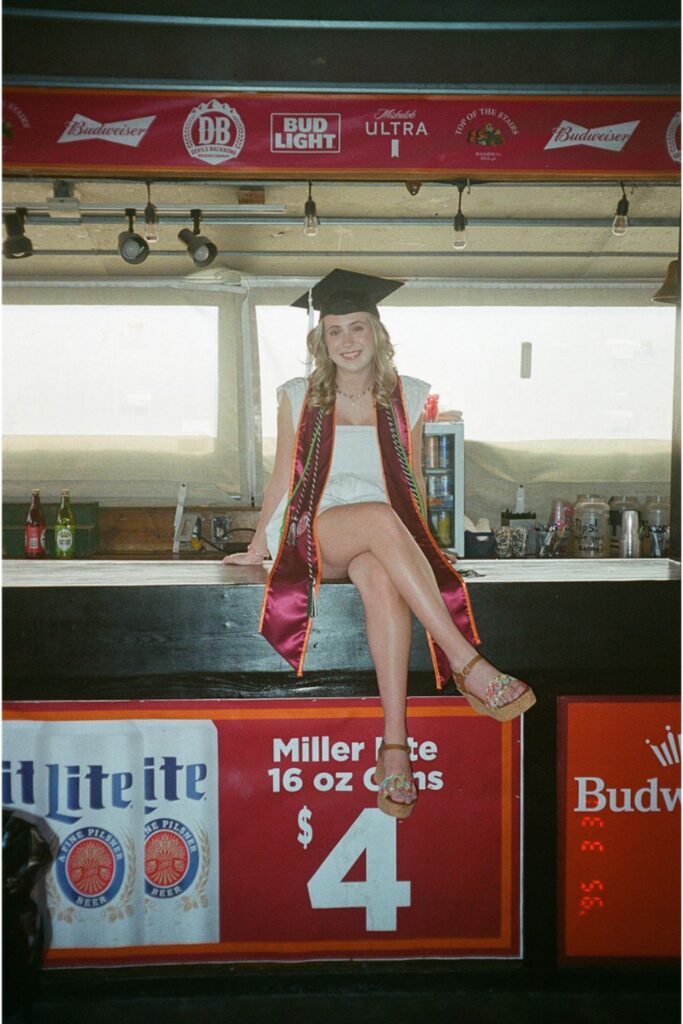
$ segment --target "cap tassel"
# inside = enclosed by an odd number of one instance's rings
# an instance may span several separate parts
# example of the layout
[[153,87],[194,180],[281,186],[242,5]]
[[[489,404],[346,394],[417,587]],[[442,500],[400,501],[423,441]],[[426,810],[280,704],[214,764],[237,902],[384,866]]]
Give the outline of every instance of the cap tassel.
[[315,312],[313,302],[313,290],[311,286],[308,291],[308,329],[309,333],[314,329],[315,325],[314,320]]

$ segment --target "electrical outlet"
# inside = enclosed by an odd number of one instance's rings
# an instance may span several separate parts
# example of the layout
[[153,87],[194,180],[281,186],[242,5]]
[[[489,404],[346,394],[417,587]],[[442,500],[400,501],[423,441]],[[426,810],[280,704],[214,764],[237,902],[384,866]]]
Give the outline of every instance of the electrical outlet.
[[179,539],[181,545],[190,547],[192,534],[197,517],[197,513],[184,512],[181,524]]
[[212,515],[211,520],[211,539],[214,544],[220,545],[226,541],[229,528],[229,517],[226,513],[221,515]]

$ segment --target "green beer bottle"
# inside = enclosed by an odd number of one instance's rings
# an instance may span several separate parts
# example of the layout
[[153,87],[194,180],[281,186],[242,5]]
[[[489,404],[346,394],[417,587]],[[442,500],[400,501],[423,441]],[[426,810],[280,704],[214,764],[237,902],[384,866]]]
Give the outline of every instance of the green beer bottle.
[[65,488],[62,492],[61,503],[55,526],[55,558],[66,559],[73,558],[75,554],[76,540],[76,524],[72,509],[69,489]]

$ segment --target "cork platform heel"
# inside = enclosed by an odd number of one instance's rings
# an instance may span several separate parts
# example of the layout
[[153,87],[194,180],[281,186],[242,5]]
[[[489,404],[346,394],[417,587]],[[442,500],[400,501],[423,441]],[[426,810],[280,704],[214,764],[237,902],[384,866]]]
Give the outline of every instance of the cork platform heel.
[[532,689],[527,686],[524,692],[512,701],[505,701],[505,691],[514,682],[518,681],[514,677],[504,673],[500,673],[489,683],[484,700],[468,691],[465,684],[466,677],[477,662],[484,659],[481,654],[476,654],[464,667],[460,672],[454,671],[453,678],[457,689],[466,699],[475,712],[488,715],[498,721],[503,722],[511,720],[524,713],[536,703],[536,698]]
[[402,772],[385,775],[382,755],[385,750],[400,750],[411,753],[407,744],[388,744],[381,742],[374,780],[379,787],[377,802],[377,807],[387,815],[401,819],[405,819],[410,816],[417,801],[417,796],[411,803],[403,803],[393,800],[389,795],[389,789],[417,793],[412,777]]

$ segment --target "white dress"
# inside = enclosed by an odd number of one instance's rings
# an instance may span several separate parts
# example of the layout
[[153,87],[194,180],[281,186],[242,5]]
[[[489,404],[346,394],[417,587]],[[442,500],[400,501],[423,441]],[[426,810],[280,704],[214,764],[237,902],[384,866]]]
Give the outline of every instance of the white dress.
[[[318,514],[328,508],[338,505],[365,502],[388,502],[384,481],[381,459],[375,426],[337,425],[332,460],[326,485],[318,507]],[[422,412],[430,387],[428,383],[413,377],[401,375],[402,382],[411,430]],[[277,389],[278,406],[286,392],[290,403],[295,431],[298,424],[308,382],[301,376],[288,381]],[[273,559],[278,551],[283,520],[288,497],[284,494],[266,528],[266,536],[269,550]]]

